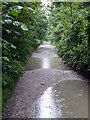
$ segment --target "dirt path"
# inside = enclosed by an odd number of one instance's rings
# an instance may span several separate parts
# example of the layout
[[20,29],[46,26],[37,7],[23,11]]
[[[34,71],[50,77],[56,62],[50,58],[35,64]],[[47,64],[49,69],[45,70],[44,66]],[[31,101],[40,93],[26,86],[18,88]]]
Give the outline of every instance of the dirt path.
[[32,55],[27,64],[25,67],[25,72],[21,78],[18,81],[11,97],[7,102],[8,107],[9,108],[4,111],[3,118],[33,118],[37,115],[33,115],[34,108],[33,107],[34,104],[47,88],[54,85],[54,84],[64,80],[82,80],[87,81],[83,77],[74,72],[64,65],[62,59],[58,57],[58,56],[55,49],[50,43],[43,43]]

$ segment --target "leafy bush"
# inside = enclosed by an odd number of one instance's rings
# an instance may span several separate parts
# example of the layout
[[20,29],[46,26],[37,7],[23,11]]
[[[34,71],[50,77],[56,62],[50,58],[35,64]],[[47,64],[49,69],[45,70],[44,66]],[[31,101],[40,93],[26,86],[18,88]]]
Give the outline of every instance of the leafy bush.
[[4,101],[6,101],[12,90],[15,85],[16,80],[20,77],[21,73],[28,58],[32,53],[40,44],[41,43],[44,36],[46,36],[47,23],[44,12],[43,13],[41,3],[37,2],[36,3],[32,2],[29,3],[25,2],[15,2],[17,3],[11,2],[4,2],[3,0],[2,5],[2,41],[3,45],[2,50],[2,58],[3,62],[2,63],[3,73],[2,77],[3,93],[3,107],[5,107],[5,105]]
[[58,50],[58,54],[64,59],[66,64],[76,70],[80,72],[89,77],[90,66],[89,65],[89,60],[90,50],[88,45],[89,31],[88,33],[89,25],[90,16],[89,13],[89,7],[88,3],[78,3],[80,2],[74,3],[64,3],[66,2],[61,3],[57,2],[59,3],[53,3],[51,7],[51,13],[49,19],[50,17],[48,33],[50,33],[49,35],[52,43],[55,45]]

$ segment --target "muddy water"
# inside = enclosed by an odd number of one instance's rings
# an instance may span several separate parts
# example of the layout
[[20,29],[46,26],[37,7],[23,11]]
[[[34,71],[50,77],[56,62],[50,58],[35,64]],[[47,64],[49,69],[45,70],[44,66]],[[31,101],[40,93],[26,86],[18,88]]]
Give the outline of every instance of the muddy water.
[[36,53],[48,53],[52,54],[56,54],[58,53],[54,50],[56,49],[54,49],[50,47],[51,48],[47,47],[43,47],[43,45],[41,48],[41,46],[37,49]]
[[39,118],[88,118],[88,84],[87,82],[74,80],[75,81],[69,80],[65,81],[63,81],[51,87],[49,87],[37,101],[34,105],[34,117]]
[[27,65],[25,67],[27,72],[27,70],[44,69],[54,69],[65,70],[69,70],[69,68],[65,65],[63,61],[57,54],[57,52],[55,48],[51,45],[50,44],[49,42],[46,42],[44,43],[37,48],[37,49],[33,54],[29,60]]
[[61,58],[54,57],[52,58],[32,58],[34,57],[30,58],[30,59],[27,65],[26,66],[26,70],[30,70],[41,69],[47,69],[45,68],[50,69],[54,69],[65,70],[69,70],[69,69],[64,63]]
[[[43,94],[32,107],[33,107],[32,110],[34,110],[33,113],[33,117],[40,118],[88,118],[88,83],[84,81],[76,80],[66,80],[68,81],[63,81],[59,83],[55,84],[47,89]],[[26,70],[46,69],[58,69],[63,71],[67,71],[70,70],[64,63],[62,59],[59,57],[58,56],[55,49],[49,44],[51,43],[43,43],[36,51],[29,60],[29,61],[26,67]]]

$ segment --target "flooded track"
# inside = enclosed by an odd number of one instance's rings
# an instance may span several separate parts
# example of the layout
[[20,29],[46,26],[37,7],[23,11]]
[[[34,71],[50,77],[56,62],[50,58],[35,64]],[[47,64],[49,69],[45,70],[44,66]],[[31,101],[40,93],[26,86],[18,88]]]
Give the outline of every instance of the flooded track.
[[57,51],[55,49],[49,42],[45,42],[37,48],[37,50],[33,53],[25,67],[25,72],[21,78],[18,81],[10,99],[7,101],[8,109],[5,110],[3,114],[3,118],[88,118],[88,84],[87,79],[84,78],[76,73],[66,66],[61,58],[57,55]]
[[63,81],[51,87],[49,87],[37,101],[34,105],[35,108],[34,115],[36,115],[37,119],[38,117],[41,118],[87,118],[88,114],[88,84],[84,82],[75,80],[73,81],[68,80],[70,81],[66,80],[68,81]]
[[[26,65],[26,70],[30,70],[41,69],[46,69],[44,68],[50,69],[54,69],[65,70],[69,70],[69,69],[63,62],[61,58],[53,57],[55,58],[30,58],[30,62]],[[32,63],[32,64],[31,65],[31,63]]]

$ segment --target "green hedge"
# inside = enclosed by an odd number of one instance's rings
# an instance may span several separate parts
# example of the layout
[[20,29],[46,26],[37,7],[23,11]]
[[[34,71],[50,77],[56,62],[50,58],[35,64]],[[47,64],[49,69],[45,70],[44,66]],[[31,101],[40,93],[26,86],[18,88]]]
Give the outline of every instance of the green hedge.
[[64,59],[66,64],[74,69],[87,76],[88,77],[89,77],[90,69],[90,62],[89,64],[90,58],[90,52],[89,45],[89,40],[90,32],[89,34],[90,29],[90,25],[89,20],[90,22],[89,8],[89,4],[87,3],[82,2],[82,3],[77,2],[72,3],[68,2],[67,3],[65,2],[61,3],[57,2],[59,3],[53,3],[51,7],[51,13],[49,19],[50,17],[48,33],[49,38],[51,41],[51,43],[55,45],[58,51],[58,54]]
[[40,9],[42,9],[41,3],[37,2],[36,3],[32,2],[29,3],[25,2],[2,2],[2,41],[3,45],[2,50],[2,67],[3,71],[2,78],[2,90],[3,96],[2,94],[3,102],[3,108],[6,107],[4,101],[6,101],[11,93],[12,90],[17,80],[21,76],[24,66],[26,63],[28,59],[28,58],[32,53],[40,44],[41,43],[44,36],[46,36],[47,21],[46,20],[44,12]]

